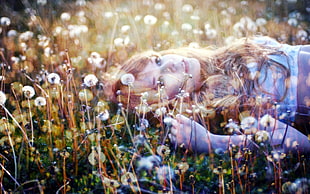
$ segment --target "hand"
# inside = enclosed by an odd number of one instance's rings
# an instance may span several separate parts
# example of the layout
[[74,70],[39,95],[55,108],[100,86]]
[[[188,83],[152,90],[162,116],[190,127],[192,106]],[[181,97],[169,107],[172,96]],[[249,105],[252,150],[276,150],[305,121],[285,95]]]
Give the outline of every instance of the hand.
[[171,132],[169,135],[171,142],[177,146],[183,147],[187,149],[191,149],[200,152],[205,152],[208,150],[209,146],[209,135],[213,135],[207,131],[204,127],[195,121],[182,115],[177,115],[175,119],[172,121]]

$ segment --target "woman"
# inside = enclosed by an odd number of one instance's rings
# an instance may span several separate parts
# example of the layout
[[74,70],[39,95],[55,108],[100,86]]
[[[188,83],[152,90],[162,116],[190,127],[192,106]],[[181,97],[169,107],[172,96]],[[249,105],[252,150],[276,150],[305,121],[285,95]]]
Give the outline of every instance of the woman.
[[[220,148],[227,149],[231,143],[240,146],[247,146],[246,143],[252,142],[252,146],[257,146],[255,139],[255,134],[263,130],[267,131],[268,139],[271,145],[279,147],[285,151],[299,151],[306,152],[310,151],[310,144],[306,136],[287,124],[297,127],[306,134],[309,130],[310,78],[310,46],[292,46],[280,43],[268,37],[255,37],[242,39],[226,47],[215,49],[198,49],[188,48],[174,49],[157,52],[147,52],[135,55],[122,65],[116,75],[109,81],[110,89],[105,90],[112,100],[124,103],[131,107],[146,104],[156,104],[160,106],[168,105],[174,113],[176,105],[191,107],[187,112],[193,119],[180,115],[173,120],[170,137],[173,142],[200,152],[209,152],[211,148]],[[260,118],[264,115],[271,116],[267,125],[252,123],[256,126],[251,128],[250,132],[246,132],[246,127],[236,132],[237,136],[218,135],[208,132],[216,125],[211,125],[213,119],[210,115],[196,114],[193,107],[204,107],[221,113],[225,122],[229,124],[228,120],[241,122],[246,118]],[[280,121],[274,122],[273,117]],[[245,133],[253,134],[248,137]],[[180,109],[179,113],[185,113]]]

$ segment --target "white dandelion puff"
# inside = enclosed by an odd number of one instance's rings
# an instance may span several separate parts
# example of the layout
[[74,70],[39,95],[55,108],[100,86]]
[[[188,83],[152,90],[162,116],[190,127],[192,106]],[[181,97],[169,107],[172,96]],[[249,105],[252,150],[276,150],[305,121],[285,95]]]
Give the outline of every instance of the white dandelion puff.
[[30,99],[31,98],[35,95],[35,91],[33,87],[28,85],[26,87],[25,85],[22,89],[22,93],[23,92],[25,97]]
[[265,127],[274,127],[276,121],[275,120],[271,115],[267,114],[263,116],[260,120],[260,124]]
[[37,97],[34,101],[35,106],[45,106],[46,104],[46,98],[42,97]]
[[144,23],[147,25],[152,25],[156,24],[157,20],[157,18],[155,16],[151,15],[146,15],[144,18]]
[[65,12],[61,14],[60,19],[63,21],[68,21],[72,18],[71,17],[70,13],[66,12]]
[[184,23],[181,25],[181,29],[184,31],[191,31],[193,27],[192,26],[192,25],[188,23]]
[[89,55],[91,56],[87,59],[90,64],[94,66],[99,68],[103,67],[105,63],[104,62],[104,58],[101,57],[99,53],[95,52],[93,52]]
[[105,121],[109,119],[110,115],[108,111],[109,110],[104,110],[106,111],[100,112],[97,116],[97,118],[101,120],[101,121]]
[[93,74],[88,74],[90,75],[85,76],[84,80],[84,84],[89,87],[95,86],[98,82],[98,78]]
[[49,83],[54,84],[60,84],[60,76],[56,73],[50,73],[49,75],[48,73],[47,79]]
[[182,11],[188,13],[193,11],[194,10],[192,5],[188,4],[184,4],[182,7]]
[[0,20],[0,24],[3,26],[8,26],[12,23],[11,22],[10,18],[6,17],[1,17]]
[[7,98],[4,92],[0,91],[0,105],[4,105],[7,99]]
[[269,133],[266,131],[259,131],[255,133],[255,142],[257,143],[261,143],[266,142],[270,139],[269,137]]
[[124,85],[128,85],[133,84],[133,83],[135,80],[135,78],[132,74],[128,73],[129,74],[124,74],[121,78],[121,83]]

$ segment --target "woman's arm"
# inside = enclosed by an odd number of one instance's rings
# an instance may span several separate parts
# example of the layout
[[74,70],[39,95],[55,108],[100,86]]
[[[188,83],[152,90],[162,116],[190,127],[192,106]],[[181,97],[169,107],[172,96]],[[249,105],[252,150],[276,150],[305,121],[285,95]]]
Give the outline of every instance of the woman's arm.
[[[252,136],[240,135],[217,135],[211,133],[201,125],[194,121],[182,115],[177,115],[175,120],[172,123],[171,133],[170,137],[171,141],[179,146],[184,147],[188,149],[202,153],[209,153],[217,149],[228,150],[230,144],[232,144],[240,147],[245,146],[252,144],[251,148],[258,146]],[[283,151],[286,153],[291,151],[296,152],[306,153],[310,152],[310,144],[308,138],[304,135],[294,128],[283,123],[279,121],[275,122],[275,127],[266,131],[269,136],[269,141],[271,146],[273,146],[275,150]]]

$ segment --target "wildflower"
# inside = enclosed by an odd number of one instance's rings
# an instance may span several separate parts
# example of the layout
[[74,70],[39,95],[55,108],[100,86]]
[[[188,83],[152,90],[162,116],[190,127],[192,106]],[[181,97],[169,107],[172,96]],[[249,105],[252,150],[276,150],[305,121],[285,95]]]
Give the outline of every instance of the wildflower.
[[169,156],[170,152],[170,148],[164,145],[161,145],[157,147],[157,150],[156,150],[159,155],[163,157],[168,156]]
[[25,97],[30,99],[31,98],[35,95],[35,91],[33,87],[31,86],[24,86],[22,89],[23,94],[24,92]]
[[101,121],[105,121],[109,119],[110,116],[108,110],[103,111],[105,112],[100,112],[97,116],[97,118],[101,120]]
[[157,18],[155,16],[151,15],[146,15],[144,18],[144,23],[147,25],[152,25],[156,24],[157,20]]
[[10,18],[6,17],[2,17],[1,16],[0,21],[1,26],[8,26],[12,23],[11,22]]
[[98,78],[93,74],[87,74],[89,75],[85,76],[84,80],[84,84],[89,87],[95,86],[98,82]]
[[161,162],[161,158],[159,156],[155,155],[149,155],[151,156],[143,157],[138,161],[138,170],[152,170],[153,168],[154,167],[159,166]]
[[179,163],[177,165],[177,169],[175,171],[176,174],[184,174],[189,168],[189,167],[188,163],[184,162]]
[[174,173],[173,168],[172,170],[169,166],[163,165],[165,166],[162,166],[156,169],[156,171],[157,179],[161,181],[168,180],[170,180],[174,178]]
[[37,97],[34,101],[35,106],[45,106],[46,104],[46,99],[43,97]]
[[66,12],[65,12],[61,14],[60,19],[63,21],[68,21],[72,18],[71,17],[70,13]]
[[5,92],[4,94],[1,90],[0,93],[0,105],[4,105],[6,101],[7,97],[6,98]]
[[47,75],[47,79],[49,83],[54,84],[60,84],[60,76],[56,73],[51,73]]
[[134,174],[130,172],[128,172],[124,173],[121,177],[121,181],[123,185],[127,185],[131,184],[138,181],[137,180],[136,176],[134,176]]
[[189,4],[184,4],[182,7],[182,11],[188,13],[193,11],[193,6]]
[[133,84],[134,80],[135,82],[135,77],[131,74],[127,73],[129,74],[124,74],[121,78],[121,83],[124,85],[129,85]]
[[265,127],[274,127],[274,126],[276,122],[275,120],[271,115],[267,114],[263,116],[260,120],[260,124]]
[[256,131],[254,138],[255,142],[258,143],[262,143],[266,142],[270,139],[269,134],[267,131],[262,130],[257,132]]

